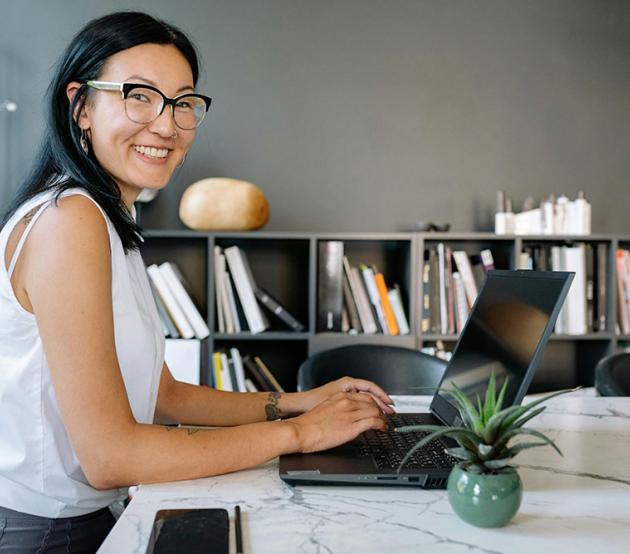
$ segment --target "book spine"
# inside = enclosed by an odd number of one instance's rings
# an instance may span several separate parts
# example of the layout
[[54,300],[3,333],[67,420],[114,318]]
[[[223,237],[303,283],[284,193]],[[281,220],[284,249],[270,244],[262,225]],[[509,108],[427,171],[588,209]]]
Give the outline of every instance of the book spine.
[[459,272],[454,272],[453,277],[455,292],[456,322],[457,332],[460,333],[463,329],[469,314],[468,302],[466,296],[464,284]]
[[350,324],[350,332],[362,333],[362,328],[357,305],[351,291],[350,283],[348,277],[344,269],[343,282],[342,284],[343,288],[343,295],[344,305],[348,313]]
[[485,249],[480,251],[481,261],[485,272],[491,271],[495,269],[495,265],[492,253],[490,249]]
[[410,329],[403,305],[401,292],[399,287],[395,284],[393,289],[389,290],[388,294],[399,330],[399,335],[407,335],[410,333]]
[[213,352],[213,387],[217,390],[222,390],[222,367],[221,356],[220,352]]
[[178,303],[185,314],[193,329],[197,338],[203,339],[210,335],[209,329],[206,324],[183,285],[181,274],[174,264],[167,262],[163,262],[159,267],[160,271],[163,275],[169,287],[173,293]]
[[446,247],[445,252],[446,261],[445,272],[446,293],[447,305],[447,314],[448,324],[447,328],[449,334],[455,334],[455,329],[454,296],[452,274],[452,250],[450,247]]
[[149,279],[150,288],[155,301],[162,324],[166,329],[165,335],[175,339],[180,337],[179,333],[170,316],[158,292],[152,279]]
[[566,321],[565,333],[573,335],[578,335],[586,333],[586,278],[585,261],[584,244],[580,244],[572,247],[566,247],[565,251],[566,263],[565,267],[567,271],[575,272],[575,276],[571,285],[566,301],[569,316]]
[[374,334],[378,331],[374,317],[370,307],[368,298],[358,268],[354,267],[350,267],[350,282],[353,293],[359,307],[359,314],[363,313],[363,317],[361,319],[361,323],[365,334]]
[[594,251],[592,245],[588,243],[584,245],[585,251],[586,286],[586,327],[588,332],[594,332],[596,328],[595,313],[595,274],[596,270],[595,266]]
[[237,388],[240,392],[247,392],[247,387],[246,387],[244,370],[242,360],[242,358],[238,349],[233,346],[230,350],[230,354],[234,365],[234,369]]
[[[241,333],[241,327],[236,305],[231,277],[227,269],[224,273],[223,283],[224,289],[224,293],[229,310],[226,311],[226,315],[229,311],[228,325],[228,332]],[[233,331],[229,331],[231,325]]]
[[440,334],[448,334],[448,310],[446,294],[445,257],[445,248],[443,243],[439,243],[437,248],[438,258],[439,301],[440,317]]
[[259,368],[266,379],[270,382],[273,387],[277,392],[284,393],[285,391],[272,373],[260,357],[254,355],[254,361]]
[[261,312],[254,295],[254,291],[250,283],[245,267],[241,249],[236,246],[232,246],[224,250],[227,261],[245,316],[249,329],[252,334],[257,334],[265,331],[266,327],[263,320]]
[[424,262],[423,267],[422,303],[421,330],[422,333],[429,333],[431,328],[431,316],[430,293],[430,267],[427,256]]
[[221,361],[221,372],[222,386],[222,390],[230,392],[234,391],[234,389],[230,369],[229,360],[227,355],[224,351],[220,353]]
[[221,268],[220,261],[222,253],[222,250],[220,246],[214,246],[214,276],[215,280],[214,284],[217,320],[218,329],[220,333],[225,333],[226,329],[224,313],[223,294],[223,287],[222,283],[223,275],[223,271]]
[[244,355],[242,359],[246,374],[249,376],[256,386],[260,391],[273,391],[274,389],[271,384],[267,382],[252,358],[248,355]]
[[284,323],[293,331],[300,332],[304,330],[304,325],[297,320],[287,309],[282,306],[278,300],[273,297],[266,291],[262,289],[255,289],[255,296],[261,304]]
[[469,308],[472,308],[476,299],[478,291],[474,279],[468,255],[465,251],[453,251],[453,256],[464,285]]
[[597,298],[596,302],[597,308],[597,313],[598,331],[602,332],[606,332],[608,327],[607,314],[607,276],[606,272],[607,268],[608,250],[606,243],[598,243],[597,248]]
[[430,302],[431,333],[437,334],[441,332],[441,315],[439,289],[439,264],[437,250],[431,249],[429,254],[430,274],[430,288],[431,286]]
[[342,241],[320,241],[319,245],[318,268],[318,331],[341,332],[341,316],[343,303],[342,290],[343,255],[344,245]]
[[361,265],[361,272],[371,305],[372,305],[379,326],[382,333],[388,335],[389,331],[382,306],[380,300],[374,277],[374,271],[366,265]]
[[399,334],[399,330],[393,310],[389,299],[387,287],[382,273],[375,273],[374,278],[386,321],[389,330],[389,334],[394,336]]
[[173,295],[157,265],[153,264],[147,267],[147,271],[168,311],[178,329],[180,336],[186,339],[193,338],[195,335],[194,331]]

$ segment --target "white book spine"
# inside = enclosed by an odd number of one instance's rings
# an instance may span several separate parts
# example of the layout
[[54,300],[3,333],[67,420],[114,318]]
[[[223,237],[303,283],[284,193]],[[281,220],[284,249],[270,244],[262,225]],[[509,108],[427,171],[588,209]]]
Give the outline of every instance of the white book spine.
[[566,270],[576,272],[566,299],[570,318],[567,322],[567,327],[565,333],[575,335],[584,334],[587,332],[586,313],[586,276],[585,245],[582,244],[566,248]]
[[389,335],[390,334],[386,319],[376,284],[373,270],[368,267],[362,268],[362,273],[366,288],[371,303],[374,307],[380,326],[383,331],[383,334]]
[[255,334],[263,332],[266,328],[261,311],[256,301],[253,290],[250,284],[243,261],[241,252],[239,248],[234,246],[225,249],[225,254],[236,289],[251,333]]
[[245,381],[246,391],[249,392],[259,392],[258,389],[252,381],[248,378],[246,378]]
[[241,328],[236,306],[236,303],[233,292],[230,274],[226,270],[224,273],[223,286],[224,284],[224,291],[228,307],[229,305],[230,318],[233,330],[229,332],[241,333]]
[[460,333],[463,329],[469,314],[468,304],[466,296],[465,289],[461,275],[457,272],[453,272],[452,276],[454,285],[455,311],[457,332]]
[[160,271],[164,277],[176,300],[186,316],[192,327],[197,338],[203,339],[210,335],[209,329],[204,320],[191,299],[177,275],[176,271],[170,262],[164,262],[159,267]]
[[218,260],[218,270],[221,276],[216,286],[220,285],[220,292],[223,315],[225,327],[225,332],[230,333],[235,333],[235,327],[232,312],[232,306],[230,300],[230,295],[228,295],[228,288],[226,285],[227,274],[225,256],[221,253]]
[[469,307],[472,307],[477,297],[478,293],[468,255],[465,251],[453,251],[453,257],[457,265],[458,271],[460,273],[465,289]]
[[220,333],[225,333],[226,329],[224,313],[223,294],[223,286],[222,282],[223,278],[223,272],[220,265],[220,261],[222,254],[222,250],[220,246],[214,246],[214,273],[215,281],[214,285],[215,289],[215,297],[217,316],[217,320],[218,328]]
[[247,392],[245,381],[245,375],[241,356],[239,350],[233,347],[230,350],[231,357],[234,365],[234,369],[236,377],[237,384],[237,390],[241,392]]
[[388,291],[388,295],[399,330],[399,335],[408,335],[410,331],[409,325],[405,314],[400,292],[397,288],[395,288]]
[[229,361],[226,353],[220,353],[221,361],[221,372],[222,386],[222,390],[231,392],[235,390],[234,387],[229,370]]
[[177,327],[181,337],[187,339],[195,337],[194,331],[167,284],[162,273],[157,265],[153,264],[147,267],[147,272],[154,284],[173,321]]

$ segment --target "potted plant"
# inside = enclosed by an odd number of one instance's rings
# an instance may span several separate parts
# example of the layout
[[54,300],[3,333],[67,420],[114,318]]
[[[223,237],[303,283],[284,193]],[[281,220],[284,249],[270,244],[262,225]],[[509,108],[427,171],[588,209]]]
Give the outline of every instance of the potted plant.
[[[429,434],[416,443],[401,462],[399,471],[415,451],[433,440],[450,436],[460,447],[446,448],[448,454],[459,460],[451,472],[447,486],[449,502],[457,515],[470,524],[481,527],[499,527],[507,524],[517,512],[522,498],[522,483],[516,469],[511,463],[514,456],[528,448],[549,445],[562,455],[556,444],[541,432],[524,427],[525,423],[540,414],[546,407],[537,407],[548,399],[570,391],[564,390],[550,394],[527,404],[502,408],[508,380],[504,381],[497,398],[495,377],[493,373],[489,379],[483,404],[477,394],[477,407],[454,383],[452,390],[442,390],[452,396],[461,415],[462,426],[415,425],[396,428],[398,432],[424,432]],[[512,439],[525,435],[539,440],[512,443]]]

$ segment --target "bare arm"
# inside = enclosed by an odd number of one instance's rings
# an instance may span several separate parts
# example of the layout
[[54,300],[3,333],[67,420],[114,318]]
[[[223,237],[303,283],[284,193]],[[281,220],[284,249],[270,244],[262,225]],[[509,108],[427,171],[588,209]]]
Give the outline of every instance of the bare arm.
[[368,428],[385,428],[378,405],[366,394],[339,393],[310,412],[285,422],[264,422],[223,429],[193,433],[185,429],[170,429],[163,426],[139,424],[133,418],[116,355],[111,294],[111,267],[107,227],[100,213],[90,200],[82,197],[68,197],[44,213],[29,236],[22,255],[24,287],[37,320],[62,418],[82,467],[90,483],[97,488],[111,488],[139,483],[187,479],[224,473],[256,465],[283,453],[328,448],[349,440]]

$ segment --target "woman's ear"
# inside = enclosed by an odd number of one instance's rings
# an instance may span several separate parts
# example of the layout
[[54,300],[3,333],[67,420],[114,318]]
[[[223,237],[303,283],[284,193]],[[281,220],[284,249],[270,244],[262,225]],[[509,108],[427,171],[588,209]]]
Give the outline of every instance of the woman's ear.
[[[90,125],[89,117],[86,110],[86,103],[85,101],[76,105],[73,117],[78,126],[83,129],[89,129]],[[66,92],[70,105],[82,85],[78,82],[74,81],[67,85]]]

